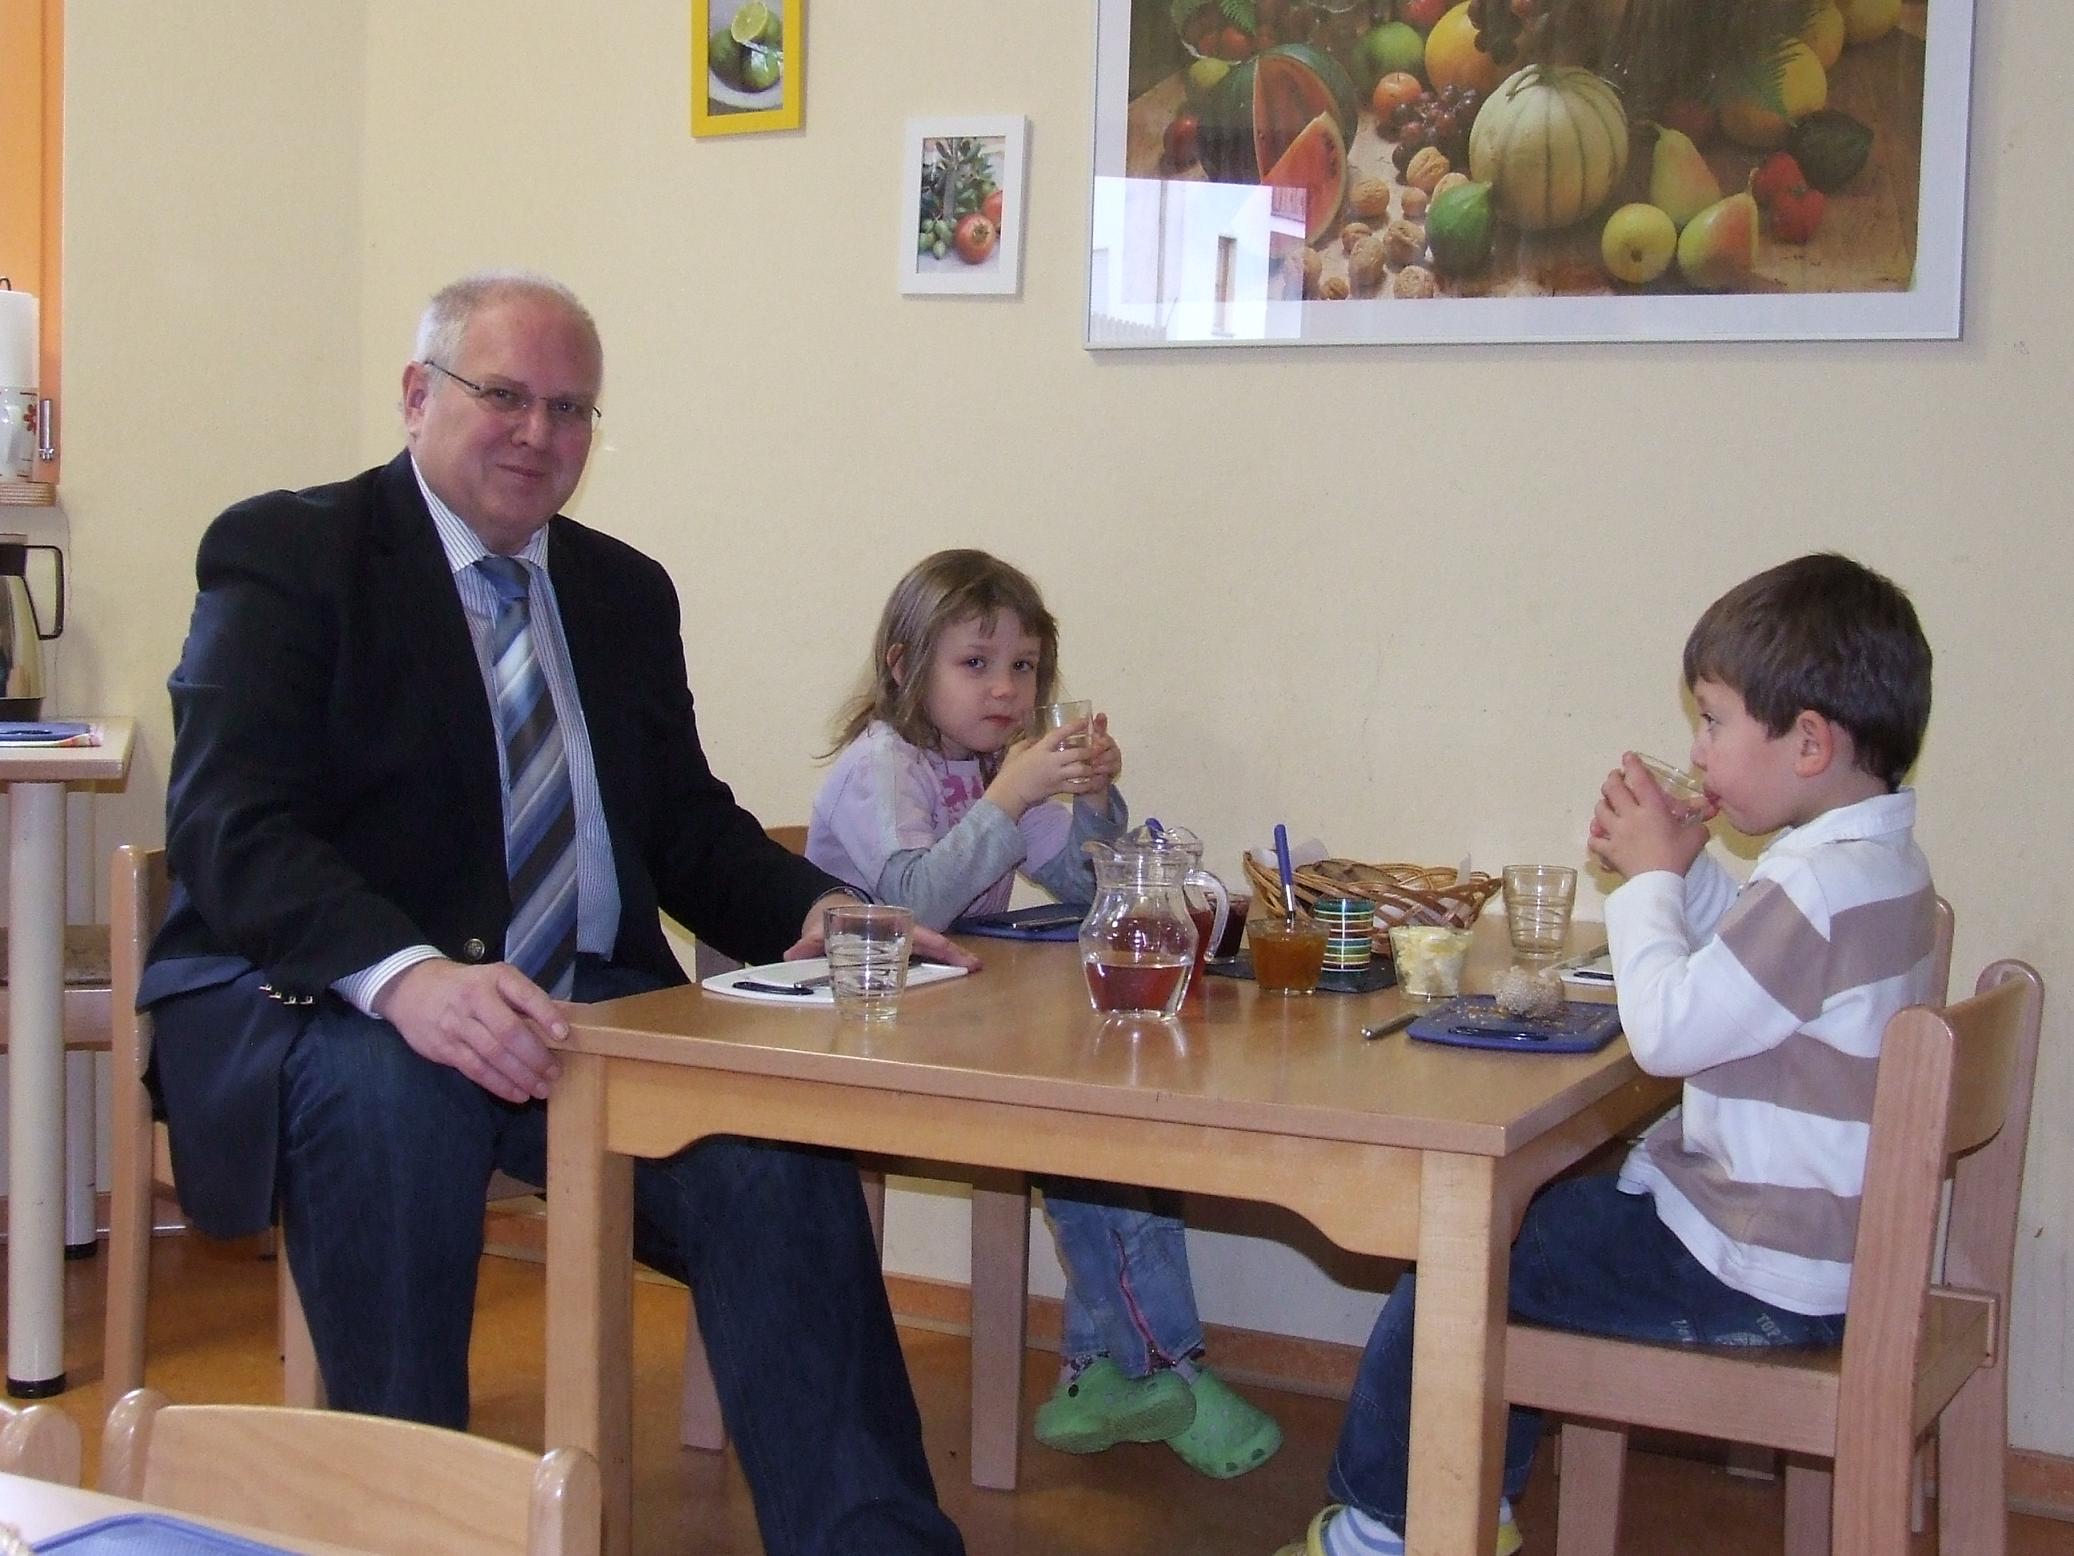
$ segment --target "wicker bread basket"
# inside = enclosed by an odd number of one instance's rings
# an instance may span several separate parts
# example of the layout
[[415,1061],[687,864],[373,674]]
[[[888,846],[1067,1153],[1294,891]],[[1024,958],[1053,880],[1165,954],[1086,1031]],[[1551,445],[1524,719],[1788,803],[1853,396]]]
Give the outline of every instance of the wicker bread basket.
[[[1503,889],[1501,879],[1476,871],[1466,880],[1457,880],[1454,867],[1424,867],[1406,863],[1371,864],[1347,859],[1327,858],[1293,869],[1293,883],[1298,902],[1308,914],[1320,896],[1357,896],[1375,903],[1376,915],[1372,938],[1379,955],[1390,956],[1388,931],[1391,926],[1425,924],[1470,928],[1489,900]],[[1244,858],[1245,872],[1264,913],[1282,902],[1281,878],[1275,864],[1248,851]]]

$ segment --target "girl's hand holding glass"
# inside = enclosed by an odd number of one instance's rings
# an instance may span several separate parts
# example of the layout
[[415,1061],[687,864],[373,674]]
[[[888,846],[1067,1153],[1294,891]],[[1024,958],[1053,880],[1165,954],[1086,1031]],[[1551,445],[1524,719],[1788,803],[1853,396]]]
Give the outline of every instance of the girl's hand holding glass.
[[1066,746],[1061,742],[1075,732],[1088,733],[1083,726],[1069,726],[1012,746],[984,794],[1013,820],[1019,820],[1026,809],[1062,792],[1075,792],[1090,777],[1092,745]]
[[1107,808],[1107,790],[1120,778],[1124,762],[1117,742],[1109,735],[1106,714],[1096,714],[1092,721],[1090,741],[1087,751],[1090,774],[1084,784],[1073,789],[1076,796],[1086,801],[1098,811]]

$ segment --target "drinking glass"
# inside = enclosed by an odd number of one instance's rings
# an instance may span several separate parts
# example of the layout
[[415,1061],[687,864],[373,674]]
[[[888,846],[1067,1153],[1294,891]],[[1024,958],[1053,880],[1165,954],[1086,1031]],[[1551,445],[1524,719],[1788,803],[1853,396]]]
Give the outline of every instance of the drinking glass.
[[1223,932],[1212,949],[1208,959],[1224,961],[1236,957],[1242,947],[1246,922],[1253,901],[1251,893],[1234,892],[1229,894],[1229,907]]
[[1639,752],[1635,755],[1656,780],[1668,799],[1673,817],[1686,823],[1707,819],[1709,807],[1703,781],[1695,775],[1660,759]]
[[1573,867],[1541,865],[1508,865],[1503,870],[1503,893],[1509,934],[1514,953],[1524,959],[1552,959],[1562,954],[1567,942],[1578,873]]
[[[1037,710],[1038,726],[1040,735],[1075,724],[1091,720],[1093,713],[1093,703],[1087,699],[1046,704]],[[1089,731],[1083,730],[1077,735],[1068,738],[1062,744],[1069,748],[1080,748],[1089,745]]]
[[833,993],[838,1016],[878,1022],[893,1019],[904,987],[913,933],[913,913],[907,908],[872,904],[840,903],[824,909],[824,931]]

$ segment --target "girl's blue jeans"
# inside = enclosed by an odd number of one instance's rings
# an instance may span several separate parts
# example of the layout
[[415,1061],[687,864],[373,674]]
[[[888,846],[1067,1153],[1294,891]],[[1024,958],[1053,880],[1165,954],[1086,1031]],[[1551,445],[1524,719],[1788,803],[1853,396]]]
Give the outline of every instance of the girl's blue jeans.
[[[1558,1181],[1534,1198],[1512,1247],[1509,1294],[1510,1316],[1554,1328],[1665,1344],[1810,1347],[1834,1345],[1842,1336],[1843,1315],[1808,1316],[1769,1306],[1726,1285],[1699,1263],[1657,1216],[1652,1196],[1620,1192],[1611,1174]],[[1403,1532],[1407,1500],[1415,1276],[1403,1275],[1371,1331],[1328,1477],[1330,1495]],[[1504,1495],[1517,1499],[1524,1490],[1541,1428],[1540,1412],[1516,1407],[1509,1411],[1503,1470]]]
[[1157,1366],[1184,1360],[1204,1348],[1181,1221],[1153,1211],[1146,1191],[1073,1180],[1053,1179],[1044,1181],[1045,1208],[1067,1278],[1061,1348],[1064,1359],[1077,1369],[1104,1353],[1130,1378],[1145,1377]]

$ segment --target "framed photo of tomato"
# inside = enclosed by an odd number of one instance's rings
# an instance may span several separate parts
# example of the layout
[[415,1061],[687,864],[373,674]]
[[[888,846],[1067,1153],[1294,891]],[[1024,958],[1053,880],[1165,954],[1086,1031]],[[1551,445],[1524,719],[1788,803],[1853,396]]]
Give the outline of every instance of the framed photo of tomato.
[[898,273],[901,292],[1013,295],[1019,291],[1024,220],[1023,184],[1027,165],[1027,119],[1019,116],[920,117],[907,121],[902,169],[903,191]]
[[691,134],[703,137],[801,128],[803,117],[804,39],[804,0],[690,0],[690,80]]
[[1960,334],[1972,0],[1098,0],[1086,338],[1088,346],[1798,339],[1956,338]]

